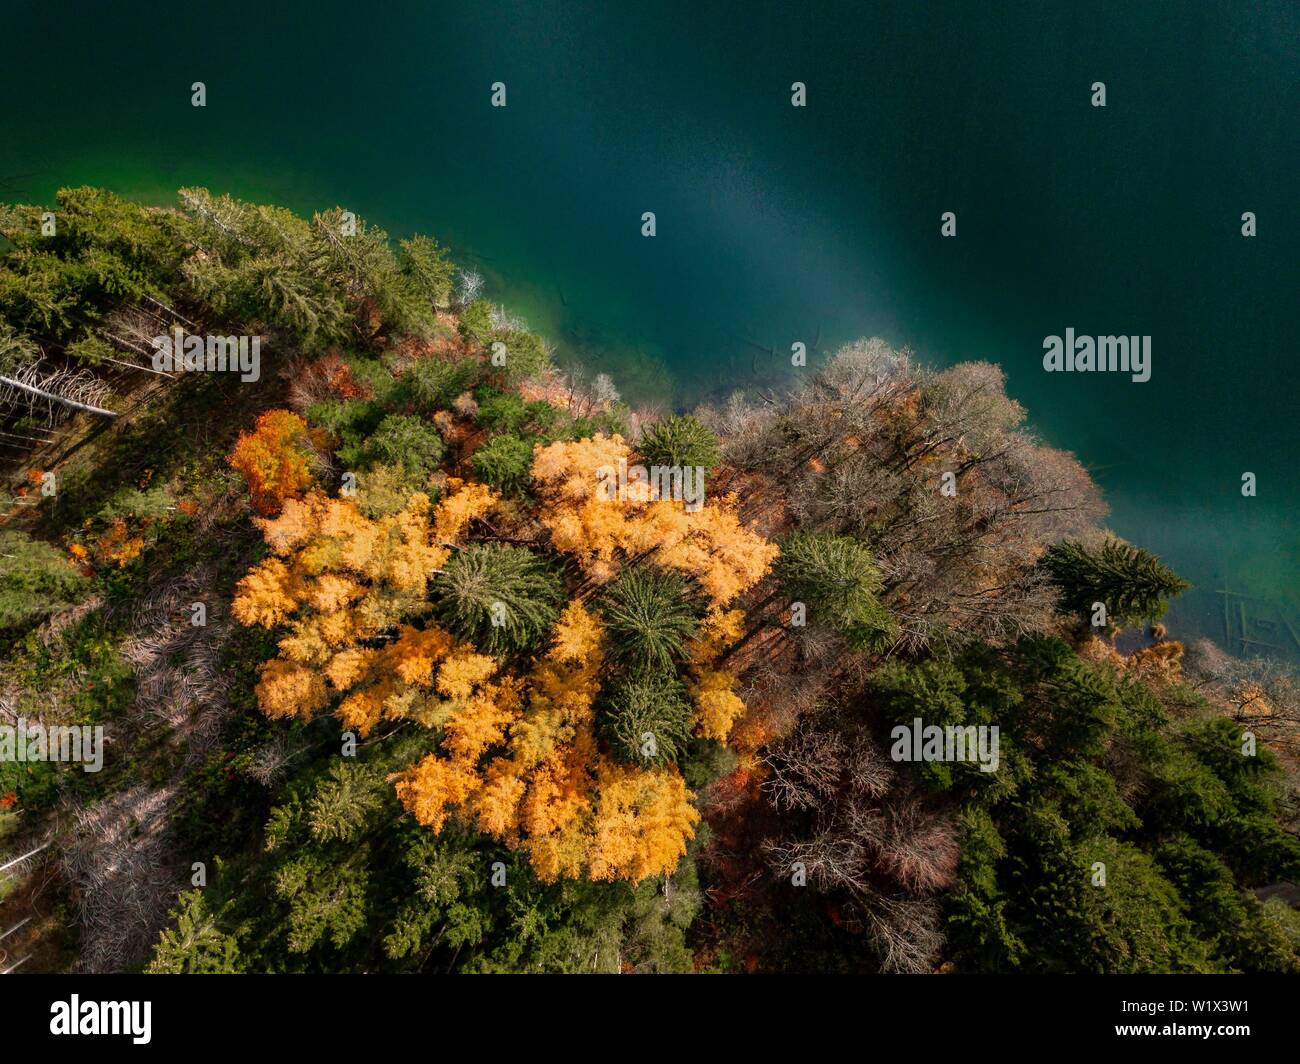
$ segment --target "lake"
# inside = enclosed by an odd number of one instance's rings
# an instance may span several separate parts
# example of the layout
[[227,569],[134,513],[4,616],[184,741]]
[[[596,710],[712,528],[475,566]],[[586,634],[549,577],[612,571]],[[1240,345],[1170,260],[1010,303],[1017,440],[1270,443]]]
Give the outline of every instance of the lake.
[[[554,341],[561,355],[610,372],[628,399],[678,407],[788,378],[791,344],[806,343],[813,360],[858,335],[880,335],[937,365],[974,358],[997,361],[1043,437],[1079,455],[1107,492],[1115,532],[1158,553],[1197,586],[1170,611],[1176,635],[1210,635],[1236,651],[1300,652],[1300,515],[1296,345],[1300,80],[1300,5],[1291,2],[1115,3],[881,3],[340,3],[136,5],[9,3],[0,83],[0,199],[49,202],[58,186],[92,183],[159,204],[189,183],[309,211],[342,204],[397,236],[427,230],[485,276],[488,293]],[[1126,373],[1044,373],[1043,340],[1066,332],[1151,336],[1151,380],[1135,384]],[[190,106],[193,82],[205,82],[207,107]],[[956,237],[940,235],[942,213],[956,215]],[[506,85],[506,107],[490,106],[494,82]],[[1242,496],[1242,473],[1256,474],[1257,496]],[[641,236],[643,212],[655,212],[656,236]],[[793,83],[806,85],[806,107],[791,106]],[[1242,236],[1242,213],[1254,213],[1258,235]],[[1105,83],[1106,106],[1093,106],[1095,82]]]

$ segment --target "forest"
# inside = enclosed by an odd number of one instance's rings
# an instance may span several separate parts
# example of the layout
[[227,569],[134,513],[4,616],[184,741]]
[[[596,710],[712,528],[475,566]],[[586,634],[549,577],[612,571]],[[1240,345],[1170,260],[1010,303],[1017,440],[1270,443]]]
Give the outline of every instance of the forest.
[[[36,971],[572,973],[1300,972],[1300,683],[1285,665],[1178,640],[1161,621],[1186,582],[1153,554],[1110,533],[1102,494],[1077,458],[1040,440],[994,363],[930,367],[879,339],[861,339],[806,367],[791,387],[733,392],[684,412],[625,403],[614,379],[558,354],[427,235],[398,240],[340,207],[310,217],[187,187],[170,207],[146,207],[97,188],[65,188],[51,205],[0,205],[0,723],[103,728],[104,768],[0,760],[0,930],[6,957]],[[895,760],[890,733],[915,723],[997,731],[996,770],[971,759]],[[155,368],[156,338],[255,338],[259,373]],[[702,504],[646,490],[601,491],[610,471],[638,466],[704,471]]]

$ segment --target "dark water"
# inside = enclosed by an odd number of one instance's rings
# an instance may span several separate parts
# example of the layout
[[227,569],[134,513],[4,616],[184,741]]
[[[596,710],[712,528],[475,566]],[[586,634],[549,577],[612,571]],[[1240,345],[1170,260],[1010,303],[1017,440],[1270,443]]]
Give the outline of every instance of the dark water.
[[[780,376],[796,339],[823,352],[861,334],[879,334],[939,364],[976,357],[998,361],[1044,437],[1081,455],[1107,491],[1117,532],[1160,553],[1197,585],[1172,614],[1181,633],[1208,633],[1240,650],[1241,620],[1234,604],[1229,641],[1220,589],[1248,594],[1245,635],[1296,652],[1300,619],[1296,305],[1300,6],[1293,2],[1093,3],[614,4],[347,4],[320,0],[308,5],[7,3],[0,83],[0,198],[47,201],[61,184],[97,183],[158,203],[188,183],[308,210],[342,204],[398,235],[430,230],[487,277],[490,297],[504,301],[571,355],[612,372],[628,397],[681,405]],[[1043,373],[1042,339],[1072,326],[1080,334],[1150,334],[1153,378]],[[939,237],[941,212],[957,212],[957,239]],[[508,107],[489,107],[492,82],[507,83]],[[808,107],[790,106],[791,82],[807,83]],[[1259,236],[1241,237],[1241,212],[1256,212]],[[207,83],[208,107],[189,105],[193,81]],[[641,212],[656,212],[658,236],[640,236]],[[1242,472],[1258,475],[1258,497],[1241,497]],[[1106,83],[1107,107],[1090,106],[1092,82]]]

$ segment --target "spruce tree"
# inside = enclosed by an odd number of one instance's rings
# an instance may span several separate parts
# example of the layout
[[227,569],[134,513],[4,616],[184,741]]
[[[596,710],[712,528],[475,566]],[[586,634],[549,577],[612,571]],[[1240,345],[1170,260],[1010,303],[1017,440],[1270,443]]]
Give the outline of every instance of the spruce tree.
[[602,594],[599,607],[610,636],[611,654],[622,664],[634,669],[673,671],[696,627],[696,609],[692,602],[688,581],[679,574],[646,566],[637,566],[625,570]]
[[649,464],[662,466],[715,468],[720,462],[722,456],[717,436],[693,415],[667,417],[646,428],[637,447]]
[[1040,564],[1051,582],[1059,590],[1061,608],[1066,614],[1090,619],[1097,602],[1104,603],[1108,622],[1120,624],[1132,624],[1158,620],[1167,611],[1169,598],[1192,586],[1148,551],[1111,539],[1095,552],[1078,542],[1064,542],[1048,548]]
[[435,615],[450,631],[489,653],[504,653],[528,648],[555,623],[564,596],[560,579],[542,559],[525,549],[502,544],[473,544],[454,554],[432,589]]
[[0,534],[0,630],[32,623],[74,602],[87,582],[63,553],[44,541],[33,539],[19,530],[2,530]]
[[693,711],[682,684],[672,673],[637,673],[616,684],[603,707],[600,722],[600,733],[619,760],[639,765],[661,765],[675,763],[681,759],[689,744]]

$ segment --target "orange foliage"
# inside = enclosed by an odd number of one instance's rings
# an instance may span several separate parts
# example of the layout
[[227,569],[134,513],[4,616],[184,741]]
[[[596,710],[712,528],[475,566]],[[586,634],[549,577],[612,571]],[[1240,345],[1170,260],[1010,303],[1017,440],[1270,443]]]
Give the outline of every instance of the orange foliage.
[[312,485],[311,461],[312,445],[306,422],[298,415],[286,410],[270,410],[259,416],[253,433],[241,433],[228,462],[244,476],[249,486],[253,507],[259,514],[270,515],[279,511],[287,499],[295,498]]
[[[273,553],[239,581],[232,609],[240,624],[285,628],[277,659],[265,665],[257,691],[260,707],[270,716],[310,716],[328,704],[333,693],[344,695],[336,713],[344,724],[365,734],[382,719],[436,719],[450,704],[471,699],[496,666],[437,628],[398,627],[403,618],[422,611],[429,579],[445,561],[467,522],[495,504],[495,495],[480,486],[449,482],[449,494],[434,508],[425,494],[414,494],[400,512],[369,520],[350,499],[332,499],[315,490],[304,498],[287,500],[280,516],[257,521]],[[358,645],[398,628],[397,638],[381,649]]]
[[[398,796],[419,822],[439,832],[454,810],[476,821],[480,829],[527,852],[538,876],[545,881],[584,875],[594,879],[639,879],[670,872],[684,853],[698,817],[680,774],[673,768],[646,769],[618,764],[597,752],[593,709],[603,657],[601,629],[595,617],[577,600],[570,603],[553,629],[550,652],[536,664],[527,679],[481,685],[446,724],[441,755],[430,755],[398,779]],[[457,668],[445,684],[452,691],[464,672],[471,685],[480,681],[482,669],[469,667],[474,655],[466,655],[466,665]]]
[[124,567],[137,557],[143,551],[145,544],[142,537],[131,535],[124,518],[115,518],[96,542],[94,548],[96,560],[99,565],[115,565],[120,568]]
[[542,498],[541,520],[559,551],[575,556],[589,574],[602,581],[613,577],[619,556],[639,556],[653,551],[655,564],[693,576],[715,605],[725,605],[763,578],[778,552],[777,547],[743,526],[735,512],[735,496],[707,502],[697,512],[688,511],[683,502],[671,499],[614,501],[601,497],[602,474],[629,460],[632,452],[620,436],[597,435],[586,440],[558,442],[536,449],[532,472]]
[[343,400],[360,399],[369,399],[373,397],[373,389],[368,383],[356,381],[351,369],[343,360],[338,353],[330,352],[312,368],[321,376],[328,387]]
[[[277,658],[263,666],[258,702],[269,716],[310,716],[337,699],[336,714],[345,726],[365,734],[385,720],[408,719],[438,731],[438,749],[395,777],[397,796],[416,820],[437,833],[455,816],[524,853],[543,882],[565,877],[635,881],[674,870],[700,819],[678,768],[627,765],[601,752],[594,709],[605,664],[605,636],[599,620],[578,598],[568,604],[552,629],[548,648],[523,675],[502,674],[500,662],[431,625],[419,629],[402,621],[425,614],[428,583],[470,527],[498,503],[489,487],[452,478],[436,508],[424,494],[413,495],[399,513],[370,520],[348,499],[330,499],[318,491],[285,500],[279,516],[258,520],[271,554],[239,582],[233,612],[242,623],[283,629]],[[693,576],[711,602],[688,652],[696,734],[724,741],[745,707],[735,692],[736,677],[718,667],[722,654],[743,635],[744,613],[725,606],[764,577],[777,549],[741,524],[731,499],[710,502],[694,513],[675,501],[606,502],[597,497],[597,468],[627,460],[630,450],[620,437],[596,438],[536,448],[533,471],[542,497],[540,518],[557,549],[574,557],[591,575],[608,579],[625,557],[653,555],[654,563]]]
[[1096,636],[1090,636],[1079,648],[1079,655],[1087,660],[1105,662],[1132,674],[1142,681],[1157,687],[1163,687],[1183,682],[1182,661],[1185,648],[1181,642],[1174,640],[1160,640],[1148,646],[1142,647],[1127,655],[1121,653],[1110,643]]

